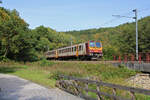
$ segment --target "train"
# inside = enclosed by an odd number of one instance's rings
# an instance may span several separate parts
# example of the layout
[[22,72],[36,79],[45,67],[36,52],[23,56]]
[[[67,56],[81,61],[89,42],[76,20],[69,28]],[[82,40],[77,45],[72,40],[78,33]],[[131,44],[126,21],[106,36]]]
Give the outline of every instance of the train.
[[100,60],[102,58],[103,54],[102,49],[103,49],[102,47],[102,43],[99,41],[89,41],[82,43],[78,44],[65,47],[60,48],[53,50],[47,51],[45,54],[46,59],[50,60],[54,59],[55,60],[65,60],[72,59],[87,60]]

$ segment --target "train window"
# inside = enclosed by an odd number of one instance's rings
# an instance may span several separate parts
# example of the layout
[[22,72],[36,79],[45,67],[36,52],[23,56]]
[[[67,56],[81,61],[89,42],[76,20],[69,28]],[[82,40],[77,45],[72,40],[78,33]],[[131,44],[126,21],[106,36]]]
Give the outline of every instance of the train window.
[[90,42],[89,45],[91,47],[95,47],[95,42]]
[[66,52],[68,52],[68,48],[67,47]]
[[81,44],[79,47],[79,51],[83,50],[82,49]]
[[100,42],[96,42],[96,47],[100,48],[101,46]]
[[65,54],[67,51],[67,49],[65,49]]
[[66,51],[66,49],[64,49],[64,54]]
[[72,48],[72,53],[73,51],[73,46]]
[[74,51],[76,51],[76,47],[74,47]]
[[66,51],[66,49],[64,49],[64,54]]

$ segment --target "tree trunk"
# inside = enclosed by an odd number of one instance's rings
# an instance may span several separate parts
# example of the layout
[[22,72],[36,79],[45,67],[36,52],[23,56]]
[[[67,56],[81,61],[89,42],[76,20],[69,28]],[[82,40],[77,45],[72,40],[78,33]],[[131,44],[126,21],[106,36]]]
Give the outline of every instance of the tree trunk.
[[8,52],[8,48],[9,48],[7,45],[6,50],[3,56],[4,57],[6,57]]

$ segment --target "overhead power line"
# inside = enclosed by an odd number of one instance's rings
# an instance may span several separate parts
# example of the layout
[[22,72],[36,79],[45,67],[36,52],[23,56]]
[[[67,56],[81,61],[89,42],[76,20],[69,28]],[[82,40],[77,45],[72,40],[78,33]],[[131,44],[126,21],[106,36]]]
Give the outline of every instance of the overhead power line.
[[116,15],[112,15],[112,16],[120,18],[122,17],[129,18],[134,18],[132,17],[126,16]]
[[[100,27],[104,27],[102,26],[107,25],[115,21],[120,20],[121,17],[117,17],[119,18],[114,18],[101,24],[100,23]],[[120,15],[122,16],[131,15],[133,12],[129,11],[131,12],[124,13]]]
[[136,25],[136,59],[138,62],[138,24],[137,13],[137,9],[134,9],[133,12],[135,13],[135,17],[124,16],[118,15],[114,15],[112,16],[121,18],[122,17],[135,19]]

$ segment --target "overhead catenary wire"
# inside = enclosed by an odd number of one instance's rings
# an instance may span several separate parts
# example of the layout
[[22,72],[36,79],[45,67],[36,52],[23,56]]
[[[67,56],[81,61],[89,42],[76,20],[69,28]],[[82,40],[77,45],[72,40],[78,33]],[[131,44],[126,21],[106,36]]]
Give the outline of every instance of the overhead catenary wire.
[[[135,18],[131,16],[133,13],[133,11],[129,11],[129,12],[122,14],[121,13],[118,17],[117,15],[116,18],[114,18],[108,21],[101,24],[100,23],[100,28],[104,26],[105,25],[107,25],[113,22],[121,19],[121,17],[131,18]],[[139,8],[138,13],[142,13],[150,10],[150,8],[145,8],[140,10]]]
[[[117,17],[119,18],[114,18],[99,25],[99,28],[101,28],[105,25],[107,25],[113,22],[121,19],[122,18]],[[131,12],[129,12],[121,14],[123,16],[129,15],[133,13],[134,12],[129,11]]]

